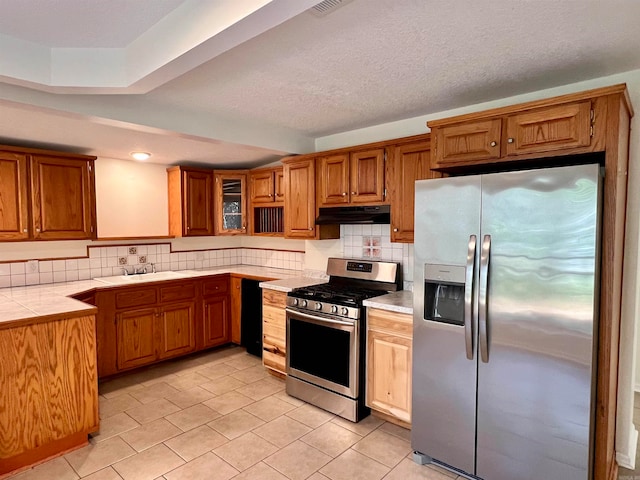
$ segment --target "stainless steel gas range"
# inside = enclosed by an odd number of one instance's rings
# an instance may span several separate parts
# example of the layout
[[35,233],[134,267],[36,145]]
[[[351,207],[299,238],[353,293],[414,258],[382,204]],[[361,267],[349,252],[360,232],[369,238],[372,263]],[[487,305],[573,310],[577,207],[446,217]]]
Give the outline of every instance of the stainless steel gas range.
[[364,403],[365,385],[365,316],[362,304],[363,300],[401,289],[402,281],[400,265],[396,263],[353,259],[329,258],[327,266],[328,283],[295,289],[288,294],[286,313],[287,322],[286,389],[288,394],[355,422],[370,414]]

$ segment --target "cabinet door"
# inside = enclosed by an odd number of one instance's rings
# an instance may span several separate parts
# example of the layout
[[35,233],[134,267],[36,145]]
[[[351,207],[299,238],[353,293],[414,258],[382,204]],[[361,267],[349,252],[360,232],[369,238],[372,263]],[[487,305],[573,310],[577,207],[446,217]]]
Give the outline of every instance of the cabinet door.
[[159,338],[159,348],[158,352],[161,359],[181,355],[195,350],[194,307],[194,303],[185,303],[181,304],[169,305],[161,308],[158,313],[160,333]]
[[92,229],[93,195],[89,161],[66,159],[37,155],[33,155],[31,161],[31,192],[33,204],[33,238],[50,240],[59,239],[81,239],[92,238]]
[[349,203],[349,153],[328,156],[319,158],[318,163],[318,180],[317,187],[319,190],[319,200],[320,206],[327,206],[345,204]]
[[506,124],[506,132],[507,136],[506,155],[514,155],[543,152],[571,148],[585,147],[590,145],[591,137],[591,101],[577,103],[537,109],[529,112],[508,116]]
[[354,204],[372,204],[384,202],[384,148],[352,153],[350,159],[350,202]]
[[156,350],[158,332],[156,326],[157,322],[156,317],[157,313],[155,309],[149,308],[119,313],[116,317],[117,353],[117,368],[120,370],[127,369],[144,365],[154,362],[157,358],[157,348]]
[[203,300],[204,322],[204,347],[210,347],[224,344],[230,342],[229,299],[228,295],[211,297]]
[[231,235],[246,234],[246,174],[229,174],[215,173],[215,180],[216,199],[215,208],[215,235]]
[[231,277],[230,284],[231,289],[230,293],[231,307],[231,332],[230,341],[236,344],[241,344],[241,316],[242,312],[241,307],[241,299],[242,295],[241,288],[241,283],[242,279],[238,277]]
[[183,217],[185,220],[183,235],[188,236],[209,236],[214,234],[213,219],[213,183],[212,173],[192,171],[185,171],[183,174],[183,194],[184,198],[183,203],[184,212]]
[[414,243],[414,227],[415,181],[430,177],[429,161],[430,157],[430,141],[424,141],[415,143],[400,145],[390,150],[389,171],[389,195],[391,206],[391,242],[405,242]]
[[28,223],[28,202],[27,179],[27,156],[21,154],[6,152],[0,152],[0,240],[20,240],[29,238]]
[[284,163],[285,187],[285,238],[315,238],[315,186],[314,163],[312,158]]
[[434,150],[436,166],[442,166],[454,163],[474,162],[481,160],[496,159],[500,157],[501,129],[501,119],[485,120],[438,128],[434,128]]
[[273,171],[269,170],[270,171],[263,171],[251,173],[250,178],[250,193],[251,201],[255,203],[274,202],[274,178]]
[[275,200],[280,202],[284,201],[284,175],[283,168],[280,168],[274,171],[274,190]]

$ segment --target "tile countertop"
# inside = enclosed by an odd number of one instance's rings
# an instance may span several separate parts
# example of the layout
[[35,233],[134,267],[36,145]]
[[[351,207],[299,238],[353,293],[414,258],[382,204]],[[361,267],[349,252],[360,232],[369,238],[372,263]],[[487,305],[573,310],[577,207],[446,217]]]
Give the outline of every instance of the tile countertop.
[[[129,280],[125,280],[106,283],[98,280],[84,280],[71,282],[6,288],[0,289],[0,328],[5,328],[32,323],[36,318],[40,321],[46,321],[50,318],[58,318],[62,315],[70,313],[91,315],[96,313],[96,308],[69,297],[76,294],[94,289],[111,288],[134,284]],[[299,278],[316,283],[322,283],[323,279],[303,277],[300,271],[245,265],[232,265],[199,270],[186,270],[180,271],[180,278],[193,278],[201,276],[229,273],[267,279],[275,279],[279,280]],[[157,281],[153,278],[153,274],[148,274],[148,280],[136,280],[135,285],[142,283]]]
[[413,313],[413,292],[408,290],[400,290],[402,291],[395,292],[381,296],[364,300],[363,305],[367,307],[374,308],[401,313],[412,315]]
[[290,292],[294,289],[311,285],[326,283],[328,279],[324,279],[317,277],[310,277],[298,276],[296,277],[288,278],[260,283],[259,285],[261,288],[274,290],[284,292]]

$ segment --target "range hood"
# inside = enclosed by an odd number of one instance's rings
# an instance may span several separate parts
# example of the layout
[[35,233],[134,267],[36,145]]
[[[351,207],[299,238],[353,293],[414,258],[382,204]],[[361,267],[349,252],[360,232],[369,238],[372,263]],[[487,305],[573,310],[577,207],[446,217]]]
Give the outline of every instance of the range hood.
[[317,225],[338,224],[390,224],[390,205],[380,205],[378,206],[352,206],[340,207],[320,208],[318,217],[315,222]]

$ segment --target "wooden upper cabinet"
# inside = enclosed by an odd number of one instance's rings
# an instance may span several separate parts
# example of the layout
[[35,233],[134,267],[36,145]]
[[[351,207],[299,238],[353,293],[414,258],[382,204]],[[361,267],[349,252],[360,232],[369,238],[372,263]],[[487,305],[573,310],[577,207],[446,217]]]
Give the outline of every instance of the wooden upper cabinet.
[[516,155],[530,153],[543,152],[560,149],[585,147],[590,145],[591,137],[591,101],[582,102],[538,109],[519,114],[511,115],[506,118],[506,155]]
[[213,170],[178,167],[167,168],[169,210],[169,234],[173,236],[209,236],[214,234],[213,219]]
[[29,238],[28,213],[28,189],[27,170],[28,160],[26,155],[9,152],[0,152],[0,240],[23,240]]
[[214,176],[215,182],[214,187],[215,197],[214,229],[216,235],[239,235],[247,233],[247,205],[246,172],[242,171],[215,171]]
[[285,196],[285,238],[315,238],[316,234],[315,229],[315,167],[313,158],[305,158],[298,160],[291,160],[284,162]]
[[91,165],[89,161],[62,158],[43,155],[31,155],[32,226],[33,239],[55,240],[70,239],[87,239],[93,236],[93,228],[94,206],[92,190],[93,186]]
[[278,202],[284,201],[283,178],[283,170],[281,166],[276,168],[261,169],[250,172],[249,179],[250,200],[252,204],[256,204]]
[[350,204],[376,204],[384,201],[384,147],[365,151],[340,153],[318,158],[318,179],[317,186],[318,190],[319,206],[330,206]]
[[320,206],[340,205],[349,203],[349,153],[339,154],[321,157],[317,160],[318,168],[318,179],[317,186]]
[[389,196],[391,207],[391,242],[414,243],[414,227],[415,181],[430,178],[437,174],[429,169],[431,143],[428,139],[391,147],[389,151],[388,182]]
[[433,121],[428,123],[432,130],[434,160],[432,168],[446,170],[471,165],[572,154],[587,153],[593,151],[602,151],[605,147],[605,128],[600,128],[594,136],[594,132],[599,117],[603,122],[606,115],[606,101],[596,98],[579,98],[579,94],[575,94],[572,101],[567,101],[567,96],[549,100],[532,102],[523,106],[506,107],[476,114],[470,114],[443,120]]
[[438,165],[462,162],[469,160],[479,160],[496,159],[500,157],[501,127],[502,123],[501,119],[474,122],[440,128],[434,131],[435,160]]
[[351,153],[350,160],[350,202],[353,204],[370,204],[379,203],[384,201],[384,170],[385,150],[381,148],[376,149]]

